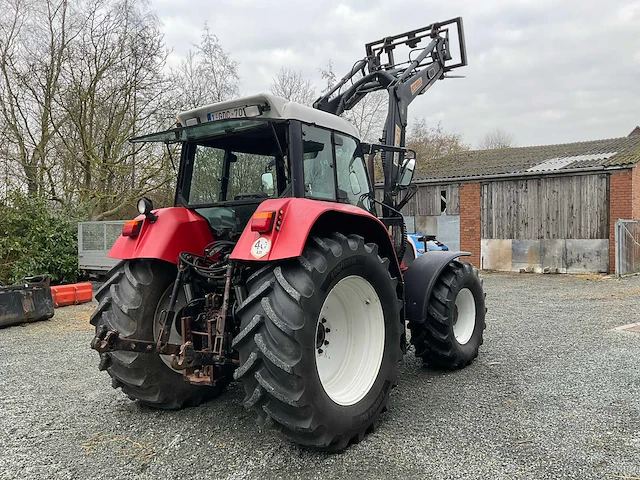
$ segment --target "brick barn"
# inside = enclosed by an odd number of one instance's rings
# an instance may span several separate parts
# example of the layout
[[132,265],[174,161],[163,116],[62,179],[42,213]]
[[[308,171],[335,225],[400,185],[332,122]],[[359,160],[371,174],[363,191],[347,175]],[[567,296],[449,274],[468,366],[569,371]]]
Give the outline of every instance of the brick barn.
[[557,272],[561,273],[614,272],[614,224],[617,219],[640,218],[640,127],[626,137],[564,144],[462,152],[420,165],[415,177],[418,188],[417,194],[403,209],[409,229],[435,235],[452,249],[457,248],[471,252],[470,262],[484,269],[511,271]]

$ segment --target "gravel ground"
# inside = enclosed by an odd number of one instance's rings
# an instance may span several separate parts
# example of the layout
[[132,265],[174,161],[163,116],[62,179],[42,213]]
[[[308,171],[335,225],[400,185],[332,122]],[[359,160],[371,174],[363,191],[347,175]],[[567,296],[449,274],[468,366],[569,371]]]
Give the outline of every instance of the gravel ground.
[[487,274],[485,278],[488,306],[486,338],[477,361],[465,370],[446,373],[424,369],[411,351],[400,365],[399,385],[377,431],[343,453],[330,455],[298,448],[279,437],[271,428],[257,428],[252,415],[241,408],[241,385],[233,385],[225,395],[202,406],[175,412],[157,411],[137,405],[111,386],[107,373],[97,371],[98,357],[88,346],[93,333],[87,322],[94,303],[58,309],[53,320],[0,330],[0,478],[91,478],[95,479],[148,478],[377,478],[550,478],[640,478],[640,333],[616,330],[618,326],[640,321],[640,276],[621,280],[594,276]]

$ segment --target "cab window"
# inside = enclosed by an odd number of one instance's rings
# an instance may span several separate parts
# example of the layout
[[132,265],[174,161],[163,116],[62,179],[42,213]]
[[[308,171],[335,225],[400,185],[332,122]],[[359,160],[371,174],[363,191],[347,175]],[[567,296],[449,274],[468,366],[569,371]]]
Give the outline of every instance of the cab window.
[[[190,204],[203,204],[255,198],[266,198],[274,195],[275,187],[273,177],[270,185],[265,186],[265,178],[263,174],[272,170],[276,162],[276,157],[268,155],[263,155],[239,152],[228,152],[225,156],[225,151],[221,149],[198,144],[195,149],[190,189],[190,193],[187,199]],[[228,164],[227,177],[223,176],[225,160]]]
[[305,196],[322,199],[335,200],[336,196],[333,155],[330,131],[310,126],[302,125],[303,137],[303,158],[304,178]]
[[367,173],[362,153],[358,143],[354,139],[350,137],[335,134],[336,167],[337,171],[338,195],[338,200],[344,202],[369,210],[370,206],[368,195],[370,191]]

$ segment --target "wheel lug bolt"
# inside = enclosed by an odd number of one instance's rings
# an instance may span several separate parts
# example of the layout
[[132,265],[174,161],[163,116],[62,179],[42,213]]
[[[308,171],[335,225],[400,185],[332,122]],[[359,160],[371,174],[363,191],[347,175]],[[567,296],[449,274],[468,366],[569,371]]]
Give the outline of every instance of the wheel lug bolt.
[[326,323],[326,319],[324,318],[322,318],[321,321],[321,323],[324,323],[322,324]]
[[327,345],[329,345],[329,341],[325,340],[324,343],[325,347]]
[[325,332],[328,333],[331,331],[330,328],[325,328]]
[[322,354],[323,352],[323,350],[322,349],[318,349],[318,354]]

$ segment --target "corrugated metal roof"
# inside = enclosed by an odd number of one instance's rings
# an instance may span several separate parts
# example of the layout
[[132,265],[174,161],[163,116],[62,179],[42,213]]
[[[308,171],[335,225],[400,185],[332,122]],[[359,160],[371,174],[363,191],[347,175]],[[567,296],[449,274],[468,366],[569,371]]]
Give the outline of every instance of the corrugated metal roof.
[[559,170],[564,168],[568,169],[579,168],[583,168],[584,165],[593,163],[593,161],[603,161],[613,156],[618,152],[610,152],[606,153],[568,156],[566,157],[560,157],[547,160],[526,170],[528,172],[539,172]]
[[627,137],[553,145],[547,145],[487,150],[473,150],[449,155],[430,162],[418,162],[415,180],[422,180],[501,175],[511,175],[530,172],[550,173],[579,168],[587,168],[632,166],[640,161],[640,134]]

